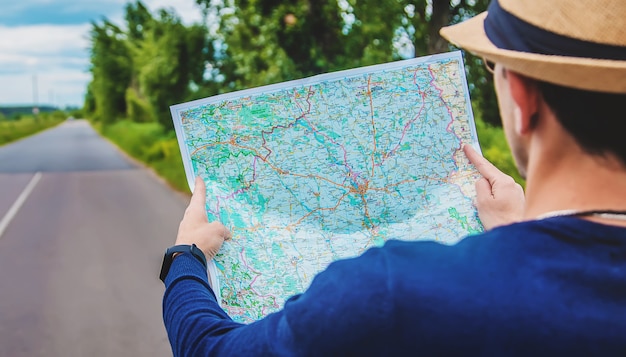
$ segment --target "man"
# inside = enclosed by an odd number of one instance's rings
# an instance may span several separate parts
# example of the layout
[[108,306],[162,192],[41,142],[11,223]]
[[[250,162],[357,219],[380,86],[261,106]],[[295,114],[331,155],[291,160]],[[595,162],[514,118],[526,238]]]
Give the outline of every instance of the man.
[[[165,279],[164,320],[175,355],[222,355],[226,356],[275,355],[287,356],[400,355],[626,355],[626,143],[626,109],[626,2],[618,0],[569,1],[561,0],[497,0],[490,5],[488,15],[483,14],[461,24],[443,29],[442,34],[454,43],[494,62],[495,83],[505,132],[520,172],[527,178],[526,201],[515,183],[468,147],[464,151],[483,176],[477,185],[479,215],[489,230],[480,235],[466,238],[452,247],[429,242],[388,242],[383,248],[371,249],[358,258],[336,262],[315,278],[307,292],[289,299],[281,311],[249,325],[236,324],[220,309],[209,286],[201,254],[182,253],[175,257]],[[230,234],[220,223],[207,223],[204,207],[204,184],[199,179],[175,244],[196,244],[210,259]]]

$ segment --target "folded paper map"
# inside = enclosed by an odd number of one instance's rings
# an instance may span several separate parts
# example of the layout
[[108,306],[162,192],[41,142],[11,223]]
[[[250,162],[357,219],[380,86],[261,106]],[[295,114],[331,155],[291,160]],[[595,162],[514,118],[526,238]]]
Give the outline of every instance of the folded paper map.
[[438,241],[444,244],[454,244],[465,236],[483,231],[472,202],[477,174],[461,150],[464,143],[478,147],[461,52],[443,54],[325,74],[309,78],[225,94],[173,106],[171,110],[190,188],[198,174],[207,184],[207,213],[210,220],[219,220],[233,232],[233,239],[225,243],[209,269],[212,285],[224,309],[237,321],[250,322],[279,309],[287,298],[305,290],[314,276],[334,260],[357,256],[370,247],[381,246],[389,239]]

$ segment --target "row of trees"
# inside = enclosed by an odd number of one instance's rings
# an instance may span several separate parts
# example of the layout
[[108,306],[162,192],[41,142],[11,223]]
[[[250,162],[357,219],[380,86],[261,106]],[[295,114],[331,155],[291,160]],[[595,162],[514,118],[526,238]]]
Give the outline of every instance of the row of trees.
[[206,26],[202,24],[187,26],[183,25],[179,17],[172,10],[160,10],[156,16],[152,15],[141,2],[126,5],[125,24],[121,27],[105,19],[100,23],[93,23],[91,31],[91,70],[93,78],[88,88],[85,104],[85,109],[105,125],[124,117],[140,122],[160,121],[166,128],[171,126],[168,111],[169,104],[184,101],[197,92],[197,88],[202,85],[206,64],[213,59],[210,52],[211,47]]
[[[154,15],[139,1],[127,4],[124,25],[116,25],[105,19],[91,26],[91,68],[93,79],[89,86],[84,109],[106,125],[125,117],[140,122],[158,121],[166,128],[172,128],[168,105],[220,93],[333,71],[446,51],[451,48],[437,33],[441,27],[461,20],[484,10],[489,0],[200,0],[196,0],[205,19],[203,23],[185,26],[173,10],[160,10]],[[498,118],[491,80],[478,59],[467,55],[468,78],[477,114],[485,121],[496,123]]]

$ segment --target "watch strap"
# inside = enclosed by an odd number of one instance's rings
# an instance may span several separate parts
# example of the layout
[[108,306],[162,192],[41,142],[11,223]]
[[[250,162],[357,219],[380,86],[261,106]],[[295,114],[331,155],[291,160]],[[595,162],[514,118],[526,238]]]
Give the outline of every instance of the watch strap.
[[194,244],[190,245],[176,245],[171,247],[167,249],[164,256],[160,274],[159,278],[164,282],[167,275],[168,275],[173,259],[174,254],[179,253],[184,253],[188,252],[192,254],[198,261],[202,263],[205,269],[207,268],[207,263],[206,258],[203,252]]

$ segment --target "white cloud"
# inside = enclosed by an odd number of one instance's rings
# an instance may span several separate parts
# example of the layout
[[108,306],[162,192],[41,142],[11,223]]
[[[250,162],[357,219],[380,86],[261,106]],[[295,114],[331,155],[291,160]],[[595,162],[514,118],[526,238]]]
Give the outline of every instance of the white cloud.
[[[82,106],[87,85],[91,79],[88,69],[89,63],[89,39],[90,21],[100,21],[101,17],[90,17],[84,18],[84,23],[76,25],[64,25],[40,24],[16,26],[5,26],[0,23],[0,105],[29,104],[33,103],[33,77],[37,77],[38,97],[39,104]],[[3,4],[3,14],[5,18],[11,14],[19,17],[30,8],[46,5],[53,5],[61,13],[79,14],[97,11],[118,25],[122,26],[124,8],[127,0],[102,0],[98,2],[70,0],[22,0],[8,2]],[[173,9],[186,24],[202,21],[202,11],[194,0],[146,0],[142,1],[150,11],[154,13],[161,8]]]
[[38,102],[63,106],[69,105],[77,106],[82,104],[87,83],[90,78],[87,72],[88,64],[88,36],[89,25],[41,25],[10,27],[0,26],[0,104],[21,104],[32,103],[34,99],[34,90],[33,77],[37,76]]
[[193,0],[145,0],[143,2],[149,10],[153,12],[161,8],[172,9],[180,16],[184,23],[188,25],[193,23],[202,21],[202,14],[201,7]]
[[28,54],[42,56],[53,54],[85,52],[89,45],[87,36],[90,28],[90,24],[84,24],[80,25],[37,25],[13,27],[0,26],[0,53],[9,53]]

